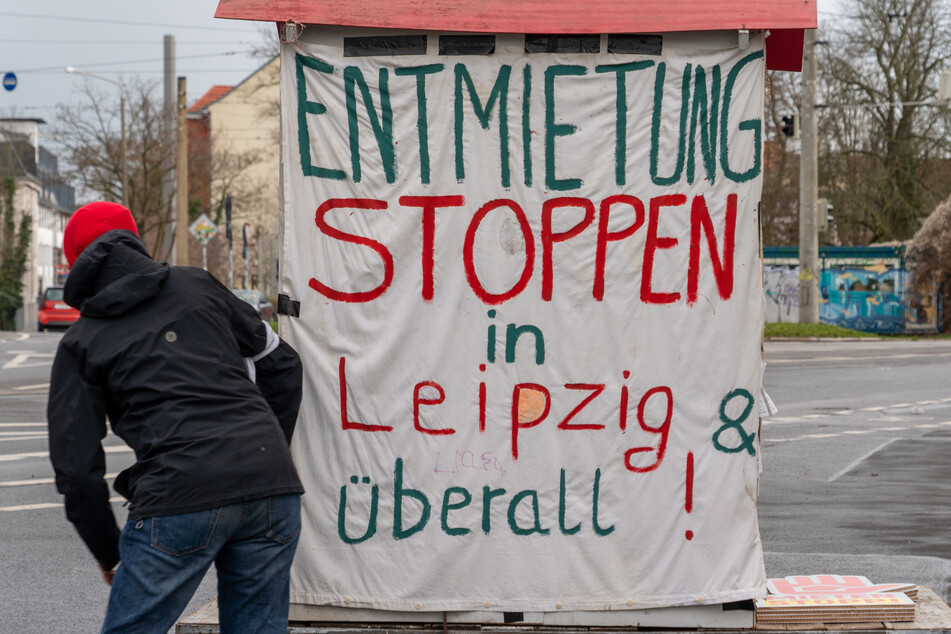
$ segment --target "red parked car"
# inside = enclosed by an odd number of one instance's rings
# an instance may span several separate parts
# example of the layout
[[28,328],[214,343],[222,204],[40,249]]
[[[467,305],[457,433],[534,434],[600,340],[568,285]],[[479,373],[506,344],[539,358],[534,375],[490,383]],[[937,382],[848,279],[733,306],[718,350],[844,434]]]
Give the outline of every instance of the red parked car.
[[80,315],[79,311],[65,303],[63,299],[64,287],[48,287],[44,292],[40,303],[38,315],[38,331],[42,332],[51,327],[67,327],[77,320]]

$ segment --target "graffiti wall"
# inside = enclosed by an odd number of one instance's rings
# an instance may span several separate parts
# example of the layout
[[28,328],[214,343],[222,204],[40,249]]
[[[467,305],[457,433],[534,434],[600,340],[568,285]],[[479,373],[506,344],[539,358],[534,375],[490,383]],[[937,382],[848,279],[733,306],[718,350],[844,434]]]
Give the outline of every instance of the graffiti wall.
[[[912,292],[910,284],[911,277],[899,258],[858,261],[838,260],[823,259],[820,283],[820,322],[868,332],[889,333],[936,330],[938,322],[938,305],[934,295],[924,295]],[[764,266],[764,282],[767,322],[797,322],[799,302],[799,267],[797,262],[771,260],[767,257]]]

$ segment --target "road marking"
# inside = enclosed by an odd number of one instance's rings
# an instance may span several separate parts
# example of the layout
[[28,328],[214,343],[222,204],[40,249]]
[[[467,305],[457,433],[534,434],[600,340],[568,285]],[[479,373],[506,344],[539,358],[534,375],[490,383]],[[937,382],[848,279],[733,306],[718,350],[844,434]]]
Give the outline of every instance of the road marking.
[[35,430],[24,430],[22,431],[0,431],[0,436],[12,436],[33,435],[37,435],[44,436],[49,434],[45,431]]
[[[4,370],[19,368],[42,367],[51,365],[55,353],[47,353],[19,350],[6,351],[6,354],[14,355],[12,359],[3,364],[0,368]],[[37,363],[26,363],[32,357],[50,360]]]
[[0,423],[0,427],[32,427],[39,426],[46,427],[47,423],[44,422],[40,423],[28,422],[23,423]]
[[[47,484],[55,484],[55,478],[33,478],[35,479],[23,480],[0,481],[0,487],[14,487]],[[116,473],[105,474],[104,479],[109,480],[115,479],[117,475]]]
[[43,389],[47,389],[51,386],[48,382],[43,384],[41,384],[26,386],[18,386],[11,388],[14,390],[24,390]]
[[[27,453],[9,454],[0,454],[0,462],[11,461],[32,458],[41,458],[50,456],[48,452],[25,452]],[[134,451],[130,448],[125,446],[109,446],[104,448],[105,453],[114,453],[129,452]]]
[[61,503],[40,503],[38,504],[31,504],[15,506],[0,507],[0,511],[5,512],[11,512],[27,510],[32,510],[54,508],[59,508],[65,505]]
[[903,439],[899,437],[888,440],[877,447],[856,459],[839,472],[832,476],[827,482],[833,482],[850,471],[864,461],[894,442]]
[[[34,504],[29,504],[13,506],[0,507],[0,512],[12,512],[28,510],[32,510],[56,508],[60,508],[65,505],[62,503],[38,503]],[[125,498],[119,497],[113,497],[109,499],[109,503],[120,502],[126,502]]]
[[794,359],[767,359],[768,363],[772,366],[784,364],[803,364],[833,362],[846,362],[885,361],[897,359],[931,359],[951,356],[951,353],[932,353],[930,354],[912,354],[861,356],[849,356]]
[[11,461],[29,458],[37,458],[48,457],[49,453],[47,452],[26,452],[28,453],[10,454],[0,455],[0,462]]
[[0,438],[0,442],[10,442],[34,440],[43,440],[47,438],[47,434],[42,434],[39,432],[22,432],[12,437],[8,437]]

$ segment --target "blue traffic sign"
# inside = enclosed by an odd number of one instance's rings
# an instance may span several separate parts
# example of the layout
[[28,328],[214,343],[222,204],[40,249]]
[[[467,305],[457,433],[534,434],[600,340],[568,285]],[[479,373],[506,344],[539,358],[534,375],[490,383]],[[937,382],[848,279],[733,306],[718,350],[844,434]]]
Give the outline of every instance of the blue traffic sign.
[[16,75],[12,72],[8,72],[4,74],[2,81],[3,86],[7,91],[11,91],[15,89],[17,85],[17,79]]

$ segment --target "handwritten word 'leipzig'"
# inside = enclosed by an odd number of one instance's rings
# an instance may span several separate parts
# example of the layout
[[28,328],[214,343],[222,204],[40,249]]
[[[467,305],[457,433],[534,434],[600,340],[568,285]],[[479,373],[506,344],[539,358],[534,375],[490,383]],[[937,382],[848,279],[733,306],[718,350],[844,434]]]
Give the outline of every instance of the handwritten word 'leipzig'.
[[[562,401],[565,411],[553,412],[552,389],[536,383],[518,383],[512,387],[511,399],[503,409],[511,413],[499,426],[487,424],[488,398],[485,381],[479,383],[478,413],[473,422],[477,421],[479,434],[485,434],[488,428],[505,428],[510,435],[511,460],[518,461],[520,435],[527,430],[535,428],[545,422],[561,431],[599,431],[608,428],[603,422],[584,422],[584,409],[607,390],[605,384],[568,383],[563,386],[564,391],[574,397],[570,405]],[[663,463],[673,417],[674,401],[673,391],[668,386],[655,386],[645,391],[636,402],[636,421],[641,431],[655,437],[658,444],[640,445],[626,450],[623,455],[625,468],[636,473],[644,473],[656,470]],[[413,427],[419,433],[428,436],[452,436],[458,432],[454,427],[428,427],[423,424],[423,410],[445,404],[447,397],[446,389],[436,381],[427,380],[416,383],[413,390]],[[352,420],[348,405],[349,395],[345,357],[340,357],[338,365],[340,422],[342,430],[389,433],[395,431],[392,425],[373,424]],[[633,404],[628,386],[622,384],[618,394],[617,409],[618,432],[627,433],[629,404]],[[623,375],[626,380],[631,376],[626,370]]]

